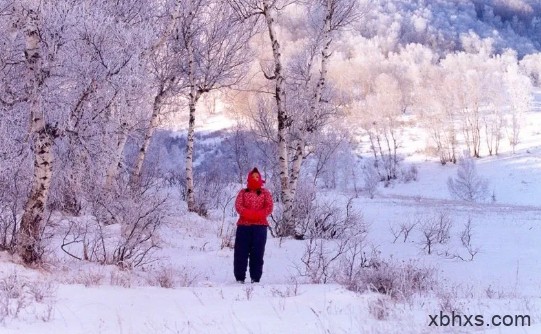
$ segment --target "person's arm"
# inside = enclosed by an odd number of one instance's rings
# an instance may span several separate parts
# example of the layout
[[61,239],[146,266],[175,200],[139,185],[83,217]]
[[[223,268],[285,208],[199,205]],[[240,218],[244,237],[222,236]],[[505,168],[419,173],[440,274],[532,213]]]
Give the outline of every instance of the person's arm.
[[264,206],[260,211],[261,219],[263,219],[267,217],[272,213],[273,209],[273,199],[271,193],[267,190],[263,192],[264,197],[265,195],[264,202]]

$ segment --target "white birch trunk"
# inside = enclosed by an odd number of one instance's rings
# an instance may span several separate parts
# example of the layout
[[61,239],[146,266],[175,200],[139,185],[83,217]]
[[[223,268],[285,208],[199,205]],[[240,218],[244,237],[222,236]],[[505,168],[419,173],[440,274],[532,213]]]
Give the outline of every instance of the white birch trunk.
[[53,160],[52,147],[55,130],[47,128],[43,115],[41,100],[41,92],[44,78],[41,69],[41,57],[39,47],[38,14],[30,10],[27,18],[25,55],[28,68],[28,76],[33,85],[29,102],[31,119],[31,137],[33,142],[34,164],[34,173],[31,191],[25,205],[17,240],[18,252],[25,263],[31,264],[39,261],[41,257],[40,240],[46,204],[51,183]]
[[[195,212],[197,208],[196,209],[194,186],[193,163],[193,159],[195,135],[195,121],[196,105],[201,95],[197,90],[194,83],[191,85],[189,97],[189,118],[187,138],[185,163],[186,167],[186,193],[188,209],[191,212]],[[193,60],[193,51],[189,52],[190,62],[190,78],[191,82],[194,82]]]
[[188,210],[190,212],[195,212],[197,208],[196,208],[194,187],[193,158],[194,145],[195,123],[195,119],[196,105],[200,95],[196,85],[195,70],[195,59],[193,41],[193,37],[191,29],[191,24],[193,23],[195,14],[192,10],[190,14],[189,22],[187,23],[188,29],[186,36],[187,39],[186,44],[188,60],[188,76],[190,86],[189,101],[189,115],[185,162],[186,174],[186,194]]
[[280,45],[277,39],[274,22],[268,1],[263,1],[264,7],[263,11],[265,18],[272,47],[274,62],[274,74],[272,78],[275,80],[275,96],[277,108],[278,128],[278,148],[281,191],[281,198],[283,206],[282,228],[279,234],[285,236],[294,234],[294,228],[292,218],[292,195],[290,190],[289,173],[288,153],[287,146],[287,130],[289,126],[289,121],[287,113],[285,109],[285,92],[282,59],[281,61]]
[[297,143],[295,153],[292,159],[291,175],[290,180],[290,189],[292,197],[294,199],[296,194],[297,188],[298,180],[302,164],[304,157],[305,145],[306,147],[305,141],[301,139]]
[[127,136],[124,132],[118,135],[117,144],[114,156],[113,155],[113,160],[107,170],[106,174],[105,185],[106,189],[111,189],[114,180],[118,177],[118,173],[122,166],[122,163],[124,148],[127,141]]
[[[331,25],[333,0],[327,0],[327,4],[325,20],[323,30],[323,37],[324,45],[321,54],[320,75],[314,91],[313,98],[310,103],[310,112],[309,117],[313,117],[313,120],[308,120],[305,131],[312,134],[316,129],[317,125],[315,124],[309,124],[312,122],[317,123],[319,116],[318,111],[321,101],[323,90],[325,86],[328,70],[328,61],[330,57],[330,46],[332,42],[330,34],[331,32]],[[299,176],[303,161],[305,156],[306,142],[302,137],[296,145],[296,150],[292,162],[290,185],[291,198],[295,198]]]
[[196,105],[198,98],[198,94],[193,88],[190,94],[189,111],[189,119],[187,139],[186,150],[186,158],[185,162],[186,166],[186,185],[188,210],[191,212],[195,212],[196,208],[194,188],[193,163],[194,142],[195,126],[195,119]]
[[163,104],[163,100],[165,93],[163,85],[161,85],[159,91],[154,100],[153,105],[153,112],[151,116],[150,123],[146,131],[144,138],[143,144],[139,150],[134,169],[133,174],[132,172],[130,183],[133,185],[139,185],[141,180],[141,176],[143,164],[154,132],[157,127],[159,123],[159,117],[161,109]]

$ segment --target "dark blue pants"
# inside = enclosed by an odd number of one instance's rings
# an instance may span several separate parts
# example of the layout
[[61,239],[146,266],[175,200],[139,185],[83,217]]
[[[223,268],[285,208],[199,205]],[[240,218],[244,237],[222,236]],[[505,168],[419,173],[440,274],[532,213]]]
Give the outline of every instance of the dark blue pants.
[[246,277],[246,271],[249,263],[250,278],[254,281],[259,282],[263,271],[263,260],[267,235],[267,226],[255,225],[249,226],[237,226],[234,251],[234,273],[236,280],[244,281]]

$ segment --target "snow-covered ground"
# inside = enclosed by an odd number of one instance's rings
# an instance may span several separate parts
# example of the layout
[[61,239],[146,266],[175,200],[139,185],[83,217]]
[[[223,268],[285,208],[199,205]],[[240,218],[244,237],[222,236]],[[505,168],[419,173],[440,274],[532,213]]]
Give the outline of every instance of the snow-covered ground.
[[[270,239],[267,244],[264,273],[261,284],[236,284],[232,272],[232,249],[223,246],[218,231],[231,229],[235,219],[228,214],[223,220],[220,212],[212,212],[209,220],[185,212],[185,203],[179,202],[176,213],[162,231],[163,247],[156,262],[136,271],[124,272],[116,268],[85,263],[67,257],[59,250],[57,259],[38,270],[26,269],[5,253],[0,259],[0,289],[19,285],[20,291],[10,292],[0,303],[0,333],[266,333],[541,333],[541,129],[541,111],[528,113],[522,141],[514,155],[507,151],[496,157],[486,157],[477,161],[478,173],[487,178],[495,200],[474,204],[453,199],[447,190],[446,179],[455,175],[457,166],[442,166],[434,159],[409,158],[418,166],[418,181],[379,188],[374,200],[364,196],[353,199],[353,207],[361,212],[369,227],[367,241],[380,257],[389,261],[411,261],[434,269],[437,282],[432,291],[400,301],[378,293],[355,293],[338,284],[309,284],[299,273],[300,259],[304,251],[303,241]],[[415,228],[406,241],[401,237],[395,241],[390,229],[402,223],[434,216],[443,213],[453,220],[449,244],[436,246],[431,255],[421,248],[422,233]],[[456,309],[463,317],[481,315],[486,319],[482,326],[430,326],[430,316]],[[478,250],[472,261],[462,261],[450,255],[464,253],[458,236],[468,219],[473,225],[472,245]],[[531,326],[494,326],[487,322],[494,315],[528,315],[531,321]],[[325,193],[329,197],[345,202],[349,194]]]

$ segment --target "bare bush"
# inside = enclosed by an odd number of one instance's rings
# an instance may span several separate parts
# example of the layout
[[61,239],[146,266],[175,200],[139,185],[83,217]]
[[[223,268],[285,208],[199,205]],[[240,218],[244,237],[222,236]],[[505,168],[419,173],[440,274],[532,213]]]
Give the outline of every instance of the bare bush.
[[432,216],[427,217],[422,219],[419,228],[422,237],[420,241],[420,244],[427,254],[431,254],[433,250],[434,244],[444,244],[448,242],[450,238],[450,229],[452,228],[453,222],[448,212],[444,211],[440,211]]
[[436,241],[440,244],[444,244],[448,242],[450,238],[450,231],[453,225],[453,222],[448,211],[440,211],[432,218],[436,227],[437,234],[436,235]]
[[82,284],[86,287],[92,287],[99,286],[103,284],[106,276],[103,270],[94,268],[86,269],[79,272],[71,281],[71,283]]
[[369,195],[370,198],[373,199],[376,193],[377,187],[380,181],[380,177],[376,168],[371,164],[368,164],[364,167],[363,172],[364,186]]
[[144,270],[149,273],[147,280],[148,284],[164,288],[187,287],[193,286],[199,276],[193,269],[194,268],[183,267],[179,269],[175,269],[170,263],[166,265],[153,265],[145,267]]
[[376,265],[379,261],[379,252],[375,247],[371,247],[369,251],[367,249],[365,243],[365,236],[361,236],[352,242],[352,245],[348,248],[339,261],[339,268],[336,277],[336,281],[341,284],[347,286],[358,277],[360,273],[364,268],[368,268]]
[[390,297],[384,296],[377,296],[376,300],[370,300],[368,303],[368,309],[369,313],[373,318],[381,321],[388,320],[390,314],[390,310],[392,306],[392,301]]
[[210,171],[203,173],[196,173],[195,180],[197,186],[195,189],[195,212],[202,217],[208,217],[208,211],[211,209],[218,209],[222,201],[227,200],[228,196],[224,196],[224,192],[227,188],[227,182],[223,179],[218,171]]
[[278,297],[285,298],[289,297],[296,296],[299,294],[299,282],[297,278],[296,277],[292,277],[288,280],[288,284],[285,288],[281,289],[277,287],[272,287],[271,289],[271,293],[273,297]]
[[407,183],[418,180],[418,169],[416,165],[411,165],[407,168],[402,168],[400,171],[400,180],[405,183]]
[[[472,222],[471,218],[469,218],[462,231],[460,233],[460,238],[462,246],[466,249],[469,255],[468,261],[472,261],[477,253],[479,252],[479,248],[474,246],[473,246],[472,242],[473,232]],[[461,257],[458,257],[463,260],[465,260]]]
[[16,169],[15,171],[4,170],[3,172],[4,176],[0,176],[0,250],[6,250],[12,253],[15,251],[16,239],[18,233],[19,223],[19,214],[23,208],[24,200],[27,193],[28,187],[27,181],[20,170]]
[[396,225],[393,225],[392,223],[390,224],[389,225],[389,229],[394,238],[393,241],[393,243],[397,243],[396,242],[401,235],[402,234],[402,230]]
[[236,229],[236,225],[233,221],[229,223],[225,224],[221,232],[220,239],[221,240],[220,245],[220,249],[228,248],[232,249],[234,248],[234,244]]
[[57,290],[57,286],[52,282],[48,280],[42,281],[33,281],[28,283],[28,290],[29,294],[33,297],[36,302],[43,302],[56,296]]
[[435,225],[432,222],[428,221],[429,222],[424,222],[421,226],[420,231],[422,234],[422,238],[420,242],[420,244],[425,251],[429,254],[431,254],[433,249],[433,246],[436,241],[437,236],[438,232]]
[[[346,205],[345,214],[340,211],[337,206],[325,206],[313,208],[316,212],[316,219],[313,223],[312,227],[306,235],[309,236],[306,245],[305,251],[301,259],[303,267],[298,269],[301,276],[308,277],[312,283],[326,283],[331,279],[337,280],[339,273],[338,267],[341,261],[345,261],[346,267],[350,268],[356,266],[358,261],[362,261],[362,252],[363,242],[366,236],[368,229],[361,214],[351,209],[351,199]],[[317,217],[325,217],[325,219],[320,221]],[[326,225],[331,222],[334,225]]]
[[450,313],[454,312],[457,313],[462,312],[462,309],[463,305],[459,305],[461,304],[457,301],[457,296],[456,292],[438,292],[437,295],[439,307],[439,309],[445,312]]
[[30,280],[20,275],[16,271],[0,280],[0,321],[5,322],[8,320],[19,318],[23,314],[25,319],[33,318],[38,320],[47,321],[51,320],[56,300],[57,287],[51,282],[46,280],[42,281],[36,281]]
[[466,251],[468,255],[464,255],[463,252],[455,251],[454,252],[447,250],[442,255],[450,259],[458,259],[462,261],[473,261],[474,258],[479,251],[479,247],[474,246],[472,242],[473,234],[473,230],[472,221],[469,217],[468,220],[464,226],[464,228],[458,235],[461,245]]
[[358,275],[345,286],[352,291],[361,292],[369,291],[381,293],[389,296],[394,299],[403,300],[409,300],[413,295],[427,292],[433,290],[437,283],[434,268],[422,266],[420,266],[415,262],[411,261],[407,262],[400,262],[379,260],[370,266],[358,271]]
[[164,288],[174,288],[175,286],[174,271],[172,267],[170,266],[163,266],[152,272],[155,274],[152,277],[151,284],[157,286]]
[[159,229],[164,222],[169,210],[167,203],[167,197],[160,194],[159,189],[150,187],[133,189],[128,187],[117,187],[112,189],[98,189],[91,197],[91,211],[96,219],[72,220],[66,228],[61,248],[68,254],[77,259],[107,264],[113,264],[123,268],[132,268],[152,261],[152,253],[160,245]]
[[449,178],[447,182],[448,189],[452,196],[465,201],[474,202],[484,201],[489,196],[488,187],[488,181],[477,174],[474,161],[470,156],[466,156],[459,160],[457,172],[457,176],[454,178]]
[[403,242],[405,243],[413,229],[420,223],[420,218],[418,217],[416,218],[412,218],[408,220],[404,221],[397,225],[395,224],[390,224],[389,228],[394,238],[393,243],[395,243],[401,235],[403,238]]
[[346,233],[355,228],[360,223],[365,229],[366,227],[362,222],[363,218],[361,213],[356,211],[352,210],[352,199],[349,200],[344,209],[332,201],[318,201],[316,198],[316,190],[311,184],[305,184],[300,192],[298,192],[293,210],[293,218],[296,229],[296,235],[298,239],[340,239],[344,237]]
[[130,271],[120,270],[112,270],[110,273],[110,285],[114,286],[118,286],[126,288],[130,288],[132,285],[132,277],[130,273]]

